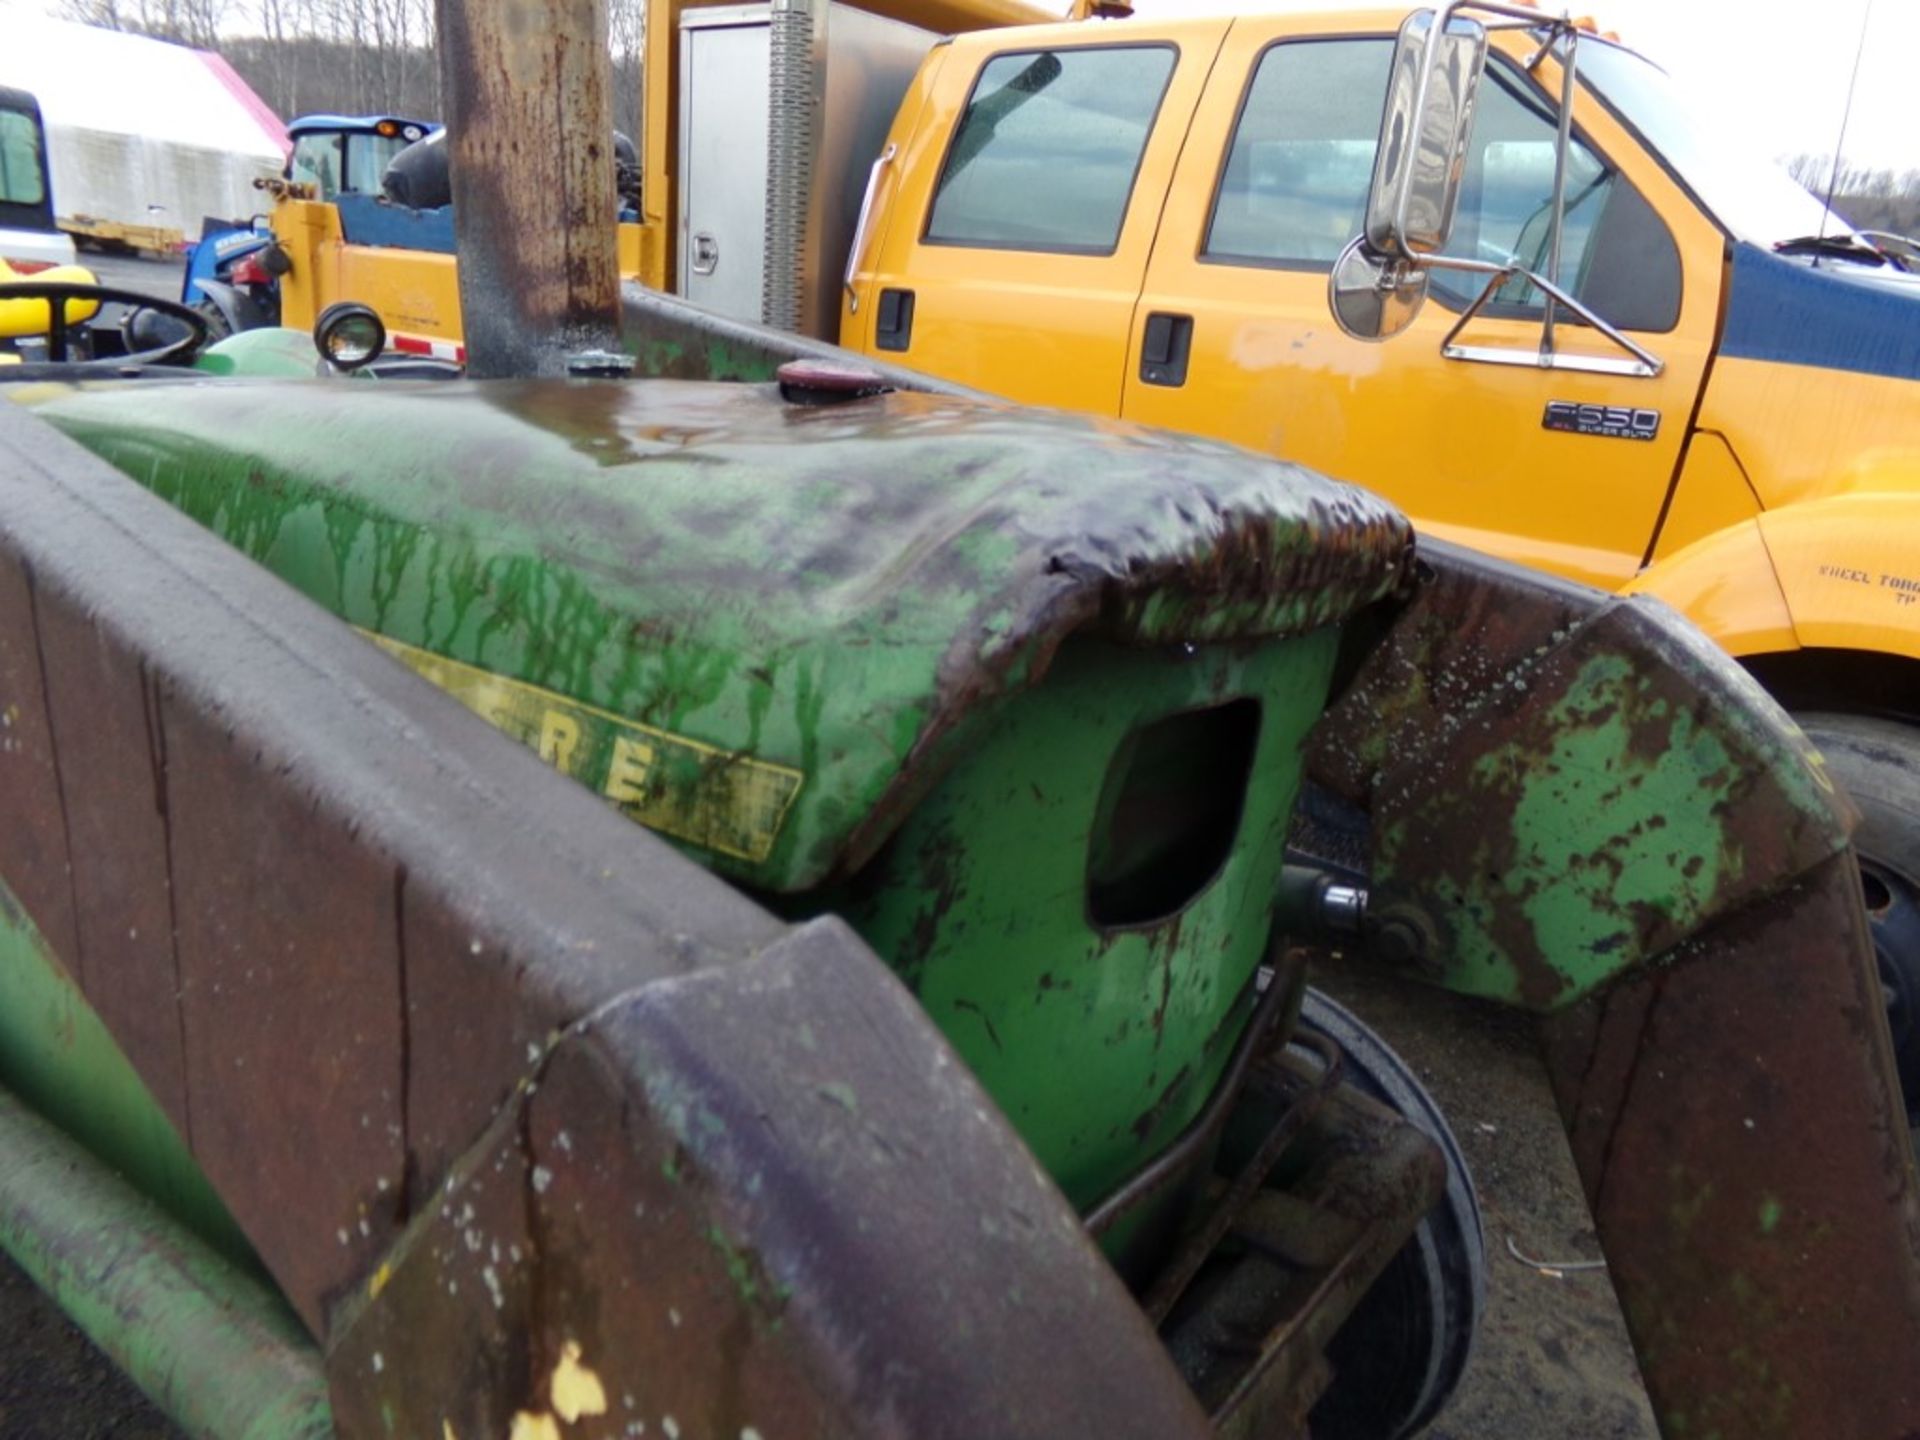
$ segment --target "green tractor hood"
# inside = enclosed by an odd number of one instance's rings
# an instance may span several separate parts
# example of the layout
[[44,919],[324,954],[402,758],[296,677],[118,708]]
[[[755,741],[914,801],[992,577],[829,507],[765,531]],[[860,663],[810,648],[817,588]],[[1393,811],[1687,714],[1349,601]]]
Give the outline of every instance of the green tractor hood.
[[797,892],[859,868],[1006,698],[1038,682],[1066,637],[1081,632],[1130,647],[1172,647],[1300,634],[1338,621],[1401,584],[1412,543],[1407,522],[1369,494],[1220,446],[1073,418],[906,392],[831,407],[768,403],[771,386],[534,382],[376,387],[287,382],[39,390],[38,413],[241,548],[640,820],[764,891]]

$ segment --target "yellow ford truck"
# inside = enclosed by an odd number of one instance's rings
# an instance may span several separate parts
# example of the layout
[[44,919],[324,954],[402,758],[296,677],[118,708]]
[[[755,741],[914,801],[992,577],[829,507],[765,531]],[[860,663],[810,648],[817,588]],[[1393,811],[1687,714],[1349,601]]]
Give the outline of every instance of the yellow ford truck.
[[[1329,273],[1362,229],[1402,9],[1069,26],[960,37],[930,53],[889,134],[842,323],[842,343],[1017,397],[1196,431],[1288,457],[1387,493],[1435,533],[1597,586],[1646,588],[1672,601],[1743,658],[1822,651],[1820,699],[1920,710],[1915,668],[1866,657],[1920,657],[1920,560],[1912,521],[1920,458],[1920,279],[1903,274],[1777,169],[1739,163],[1659,69],[1621,45],[1582,36],[1569,135],[1561,148],[1562,44],[1543,40],[1538,16],[1492,32],[1469,106],[1448,256],[1518,268],[1503,274],[1434,266],[1424,306],[1391,345],[1343,331],[1329,305]],[[1557,286],[1632,342],[1623,346],[1569,305],[1553,302],[1536,279],[1548,269],[1556,156],[1565,153]]]
[[[1864,813],[1858,840],[1908,1096],[1920,1098],[1920,403],[1920,282],[1771,165],[1752,158],[1656,66],[1620,43],[1530,9],[1498,3],[1101,20],[1083,0],[1074,21],[1040,24],[1023,0],[797,0],[718,6],[667,0],[649,8],[640,223],[622,227],[622,269],[648,285],[1004,395],[1198,432],[1280,455],[1385,493],[1429,532],[1594,585],[1656,594],[1690,616],[1801,717]],[[287,205],[275,226],[328,242],[290,245],[289,324],[305,324],[334,299],[371,300],[406,346],[455,354],[459,324],[452,258],[354,249],[323,207]]]

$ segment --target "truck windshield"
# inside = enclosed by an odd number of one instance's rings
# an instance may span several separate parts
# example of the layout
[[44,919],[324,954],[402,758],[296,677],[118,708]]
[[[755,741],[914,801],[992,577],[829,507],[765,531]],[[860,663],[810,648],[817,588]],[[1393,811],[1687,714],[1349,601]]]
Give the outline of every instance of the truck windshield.
[[1721,225],[1737,238],[1768,246],[1822,232],[1833,237],[1851,236],[1852,229],[1838,216],[1829,218],[1822,203],[1792,179],[1782,167],[1754,151],[1746,138],[1682,90],[1663,70],[1629,51],[1603,42],[1578,45],[1577,66],[1580,79],[1658,153]]

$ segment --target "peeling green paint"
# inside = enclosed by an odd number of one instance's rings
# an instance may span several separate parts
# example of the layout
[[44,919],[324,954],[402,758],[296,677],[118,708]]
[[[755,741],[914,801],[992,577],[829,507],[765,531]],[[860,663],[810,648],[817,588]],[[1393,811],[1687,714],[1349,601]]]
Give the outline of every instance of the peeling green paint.
[[825,1082],[817,1087],[820,1095],[849,1113],[857,1113],[859,1109],[858,1098],[851,1087],[843,1082]]
[[1762,1233],[1770,1235],[1776,1230],[1784,1213],[1784,1208],[1777,1198],[1769,1196],[1762,1203],[1759,1213],[1759,1225]]
[[769,1320],[777,1320],[790,1294],[790,1290],[767,1273],[758,1255],[748,1248],[738,1244],[718,1226],[709,1226],[704,1233],[708,1243],[720,1254],[727,1274],[737,1293],[751,1312]]
[[1741,713],[1680,703],[1688,688],[1626,644],[1584,643],[1575,636],[1567,652],[1537,657],[1505,683],[1520,702],[1489,692],[1486,721],[1467,720],[1466,733],[1486,739],[1457,772],[1408,778],[1418,797],[1406,805],[1387,795],[1389,817],[1377,828],[1374,861],[1377,902],[1404,898],[1425,915],[1440,942],[1425,959],[1424,977],[1458,991],[1544,1011],[1572,1004],[1705,924],[1749,882],[1750,846],[1778,846],[1783,835],[1729,821],[1758,809],[1747,803],[1763,785],[1771,827],[1830,826],[1829,803],[1810,772],[1768,743],[1757,752]]
[[313,1343],[271,1284],[230,1263],[6,1091],[0,1089],[0,1247],[188,1434],[235,1440],[332,1440],[333,1428],[321,1358]]
[[[328,386],[93,390],[41,397],[41,414],[406,660],[430,680],[792,917],[841,913],[907,983],[1072,1199],[1090,1205],[1178,1133],[1210,1095],[1247,1015],[1248,983],[1265,951],[1305,736],[1323,710],[1344,619],[1404,582],[1411,532],[1374,497],[1232,448],[954,398],[902,393],[842,407],[795,407],[742,385],[502,383],[368,386],[345,408]],[[1232,704],[1254,714],[1246,771],[1209,782],[1218,853],[1162,911],[1115,921],[1093,915],[1096,883],[1149,889],[1182,862],[1178,849],[1153,859],[1164,797],[1124,817],[1100,811],[1115,756],[1168,716]],[[760,831],[688,821],[707,764],[728,776],[753,766],[795,777]],[[675,1095],[648,1097],[696,1157],[704,1139]],[[618,746],[648,750],[632,803],[614,794]]]
[[[1070,642],[1056,658],[1046,684],[993,725],[949,776],[907,819],[891,845],[854,884],[807,899],[807,908],[840,912],[895,967],[1073,1201],[1090,1206],[1180,1130],[1209,1095],[1239,1031],[1246,985],[1266,948],[1305,733],[1317,718],[1333,666],[1337,632],[1328,630],[1281,644],[1183,653]],[[1177,913],[1104,930],[1089,915],[1089,869],[1097,848],[1138,837],[1113,834],[1120,821],[1101,810],[1108,774],[1131,734],[1161,718],[1243,698],[1259,699],[1257,751],[1233,840],[1220,868]]]

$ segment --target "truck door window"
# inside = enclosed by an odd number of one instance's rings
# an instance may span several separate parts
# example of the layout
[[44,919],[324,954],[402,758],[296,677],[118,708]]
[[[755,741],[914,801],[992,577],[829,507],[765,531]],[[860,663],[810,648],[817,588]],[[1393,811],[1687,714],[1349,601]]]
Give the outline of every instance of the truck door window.
[[[1678,321],[1681,266],[1677,247],[1664,223],[1633,186],[1575,136],[1569,153],[1559,283],[1623,330],[1667,331]],[[1556,134],[1555,114],[1502,63],[1489,64],[1477,106],[1454,235],[1447,253],[1478,259],[1516,262],[1544,274],[1548,269]],[[1545,302],[1537,287],[1517,276],[1500,287],[1487,313],[1514,315],[1538,314]],[[1431,281],[1436,292],[1460,306],[1470,302],[1485,284],[1482,277],[1436,270]]]
[[[1216,195],[1202,254],[1203,260],[1293,268],[1327,268],[1361,228],[1393,45],[1384,38],[1277,43],[1262,56],[1246,93]],[[1570,157],[1559,283],[1622,329],[1666,331],[1677,322],[1680,294],[1680,255],[1668,229],[1638,191],[1575,136]],[[1450,255],[1520,263],[1542,271],[1547,267],[1556,128],[1551,110],[1503,61],[1493,62],[1481,87]],[[1514,316],[1538,314],[1544,302],[1536,287],[1519,278],[1504,284],[1486,314]],[[1439,298],[1459,309],[1477,296],[1485,278],[1436,269],[1431,284]]]
[[924,239],[932,244],[1105,255],[1115,250],[1140,161],[1177,57],[1168,46],[1113,46],[1001,54],[988,61],[978,76],[937,184]]
[[1297,268],[1327,268],[1361,229],[1393,47],[1391,39],[1293,42],[1274,46],[1263,54],[1245,97],[1218,189],[1203,252],[1204,258]]
[[31,115],[16,110],[0,109],[0,202],[31,206],[41,206],[46,200],[44,177],[41,170],[37,127]]

